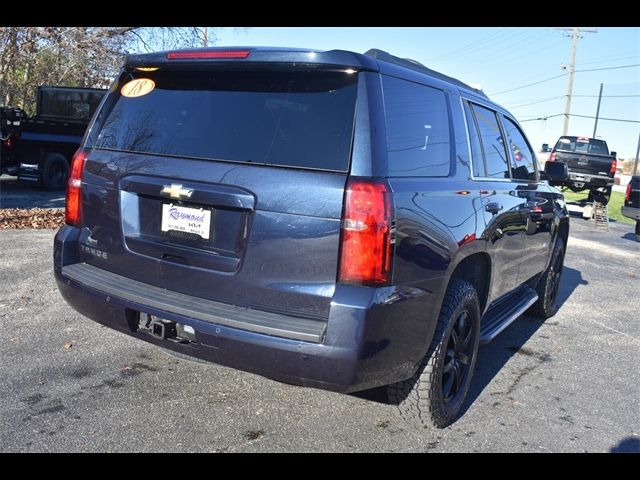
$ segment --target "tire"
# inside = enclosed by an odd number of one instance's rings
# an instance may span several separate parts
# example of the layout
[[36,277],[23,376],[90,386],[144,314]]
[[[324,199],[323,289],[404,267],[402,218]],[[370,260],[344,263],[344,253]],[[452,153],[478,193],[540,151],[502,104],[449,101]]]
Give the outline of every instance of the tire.
[[640,241],[640,220],[637,220],[635,230],[636,240]]
[[608,187],[601,187],[595,190],[591,190],[589,194],[589,198],[603,205],[607,205],[610,200],[612,189],[611,185]]
[[[412,378],[386,387],[389,402],[397,406],[398,413],[406,421],[418,427],[430,427],[443,428],[451,424],[458,418],[467,395],[478,355],[480,324],[480,310],[477,292],[470,283],[457,279],[452,279],[445,295],[433,338],[426,355]],[[457,350],[459,355],[451,355],[453,350]],[[463,340],[458,340],[461,335]]]
[[68,174],[69,164],[66,158],[62,154],[56,153],[50,153],[41,165],[40,178],[40,183],[43,188],[51,191],[65,189]]
[[543,273],[536,288],[538,295],[538,299],[528,310],[527,314],[540,318],[546,319],[551,317],[556,314],[559,308],[557,299],[563,271],[565,248],[564,242],[562,238],[558,237],[555,243],[549,266]]

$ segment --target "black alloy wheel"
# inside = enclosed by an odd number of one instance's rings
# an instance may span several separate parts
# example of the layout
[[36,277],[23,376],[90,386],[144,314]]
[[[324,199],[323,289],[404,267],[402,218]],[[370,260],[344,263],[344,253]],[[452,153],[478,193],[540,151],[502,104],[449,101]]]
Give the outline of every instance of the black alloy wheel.
[[468,376],[470,369],[470,360],[473,354],[473,350],[474,346],[472,341],[473,331],[473,327],[467,311],[463,311],[456,320],[450,333],[445,356],[442,378],[442,394],[445,404],[450,404],[457,401]]

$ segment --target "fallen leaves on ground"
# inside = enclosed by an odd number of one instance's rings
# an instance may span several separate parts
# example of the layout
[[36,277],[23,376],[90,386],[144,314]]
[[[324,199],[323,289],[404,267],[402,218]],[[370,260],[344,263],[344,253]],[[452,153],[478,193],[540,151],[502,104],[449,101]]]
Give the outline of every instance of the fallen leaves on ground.
[[42,208],[22,209],[10,208],[8,209],[0,209],[0,229],[54,229],[60,227],[64,222],[64,209]]

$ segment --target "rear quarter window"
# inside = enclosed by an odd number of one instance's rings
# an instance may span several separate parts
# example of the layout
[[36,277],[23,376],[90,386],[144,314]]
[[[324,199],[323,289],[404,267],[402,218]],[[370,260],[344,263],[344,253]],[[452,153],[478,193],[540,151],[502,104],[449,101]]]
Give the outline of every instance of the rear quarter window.
[[479,135],[484,155],[486,169],[485,174],[487,178],[511,178],[508,156],[505,146],[505,141],[499,126],[495,111],[486,108],[477,104],[471,104],[478,128]]
[[407,176],[426,177],[445,177],[449,175],[451,162],[449,117],[445,93],[438,89],[391,77],[383,76],[382,80],[387,134],[388,164],[389,175],[397,177]]

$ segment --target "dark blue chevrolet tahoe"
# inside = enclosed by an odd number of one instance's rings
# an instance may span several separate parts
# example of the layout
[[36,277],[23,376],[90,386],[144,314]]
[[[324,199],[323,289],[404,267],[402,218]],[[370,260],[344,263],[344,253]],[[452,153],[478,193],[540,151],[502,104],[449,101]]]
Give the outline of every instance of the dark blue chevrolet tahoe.
[[288,383],[346,392],[386,387],[389,400],[410,421],[444,428],[460,415],[481,344],[489,341],[525,311],[544,319],[555,314],[569,225],[563,196],[542,179],[534,152],[514,117],[472,87],[413,62],[378,50],[362,53],[266,48],[209,49],[131,55],[92,121],[72,163],[67,188],[66,223],[55,236],[54,269],[60,292],[73,308],[97,322],[178,353],[256,373]]

